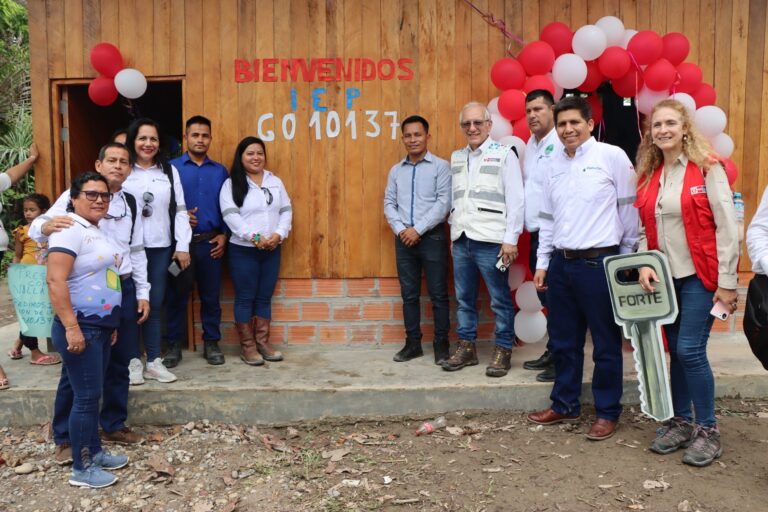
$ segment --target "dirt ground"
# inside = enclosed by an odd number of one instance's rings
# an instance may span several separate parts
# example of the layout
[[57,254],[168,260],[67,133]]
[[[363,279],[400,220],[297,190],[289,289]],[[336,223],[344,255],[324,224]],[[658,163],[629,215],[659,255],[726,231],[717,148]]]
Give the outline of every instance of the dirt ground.
[[[768,400],[728,400],[718,402],[718,416],[724,444],[724,456],[707,469],[692,468],[681,463],[682,451],[662,457],[646,450],[657,425],[628,407],[615,437],[602,442],[590,442],[584,436],[590,417],[573,426],[538,427],[527,423],[523,412],[461,412],[447,414],[447,427],[427,436],[413,436],[420,419],[392,418],[375,421],[333,420],[266,428],[249,426],[213,424],[205,420],[181,426],[140,428],[150,438],[144,445],[127,448],[132,463],[119,472],[120,482],[104,490],[81,490],[67,485],[68,469],[52,464],[52,444],[46,441],[48,425],[29,429],[7,428],[1,429],[3,464],[0,468],[0,511],[194,511],[410,511],[612,511],[625,510],[711,512],[768,510]],[[31,473],[20,475],[15,472],[25,463],[31,463]],[[126,448],[111,445],[108,449],[119,452]]]

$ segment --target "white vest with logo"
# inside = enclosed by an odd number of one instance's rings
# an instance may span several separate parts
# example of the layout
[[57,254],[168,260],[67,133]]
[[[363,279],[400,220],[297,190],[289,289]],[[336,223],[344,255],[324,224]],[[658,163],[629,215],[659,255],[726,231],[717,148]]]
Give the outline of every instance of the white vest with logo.
[[491,141],[479,157],[473,160],[472,169],[468,165],[469,148],[464,148],[453,152],[451,159],[452,185],[452,208],[450,218],[452,240],[457,240],[463,233],[472,240],[502,244],[506,230],[506,209],[504,183],[502,177],[504,162],[511,147]]

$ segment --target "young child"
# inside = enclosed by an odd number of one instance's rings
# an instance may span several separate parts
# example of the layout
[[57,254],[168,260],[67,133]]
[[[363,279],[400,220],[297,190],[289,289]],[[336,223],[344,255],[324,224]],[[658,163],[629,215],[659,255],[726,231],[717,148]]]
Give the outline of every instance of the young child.
[[[23,201],[23,213],[26,224],[14,230],[15,248],[14,263],[29,264],[45,264],[47,247],[37,243],[28,236],[29,224],[36,218],[45,212],[50,206],[50,200],[43,194],[34,193],[25,197]],[[37,338],[26,336],[20,333],[12,349],[8,354],[11,359],[22,359],[22,346],[27,347],[31,352],[31,364],[40,365],[53,365],[62,363],[59,354],[46,354],[39,350]]]

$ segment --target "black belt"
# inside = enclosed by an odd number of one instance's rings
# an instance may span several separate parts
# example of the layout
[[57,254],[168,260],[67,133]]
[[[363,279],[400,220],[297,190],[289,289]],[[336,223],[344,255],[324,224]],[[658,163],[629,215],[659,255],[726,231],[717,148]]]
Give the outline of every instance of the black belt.
[[208,232],[198,233],[194,233],[192,236],[192,243],[198,243],[208,241],[220,234],[220,230],[213,230]]
[[132,276],[132,272],[131,272],[124,274],[120,275],[120,280],[123,281],[131,278]]
[[603,254],[616,254],[619,250],[619,246],[611,246],[609,247],[601,247],[579,250],[559,249],[555,249],[555,251],[561,254],[566,260],[581,259],[589,259],[596,258]]

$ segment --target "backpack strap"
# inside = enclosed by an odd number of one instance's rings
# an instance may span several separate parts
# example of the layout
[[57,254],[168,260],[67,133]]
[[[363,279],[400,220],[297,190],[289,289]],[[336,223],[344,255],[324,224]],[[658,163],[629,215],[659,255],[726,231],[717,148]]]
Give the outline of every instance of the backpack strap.
[[177,205],[175,194],[175,186],[173,174],[173,168],[170,163],[166,161],[162,161],[162,166],[164,174],[168,177],[171,187],[169,206],[171,245],[175,247],[175,220]]
[[135,226],[137,219],[138,212],[137,207],[137,203],[135,197],[131,194],[123,190],[123,194],[126,201],[131,212],[132,217],[132,221],[130,233],[129,246],[132,245]]

